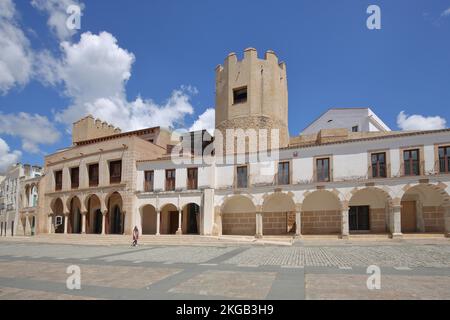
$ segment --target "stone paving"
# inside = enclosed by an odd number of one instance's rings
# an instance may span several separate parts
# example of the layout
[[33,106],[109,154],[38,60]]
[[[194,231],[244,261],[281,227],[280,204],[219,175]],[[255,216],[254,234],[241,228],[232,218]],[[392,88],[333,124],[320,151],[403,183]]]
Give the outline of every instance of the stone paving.
[[[145,246],[134,248],[126,246],[93,246],[23,243],[4,243],[0,242],[0,300],[9,299],[187,299],[405,299],[450,299],[450,242],[444,241],[419,244],[406,241],[389,244],[368,243],[356,244],[334,241],[317,245],[298,243],[293,246],[229,246],[225,247],[197,246]],[[366,283],[369,275],[365,271],[370,264],[381,267],[382,289],[373,291],[368,290]],[[80,266],[82,290],[67,290],[66,283],[68,276],[67,267],[73,265]]]

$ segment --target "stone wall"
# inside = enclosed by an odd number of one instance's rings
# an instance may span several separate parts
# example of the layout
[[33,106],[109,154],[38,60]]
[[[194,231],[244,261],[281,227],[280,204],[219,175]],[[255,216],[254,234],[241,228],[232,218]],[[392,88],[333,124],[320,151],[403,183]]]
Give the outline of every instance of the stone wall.
[[423,209],[423,217],[425,229],[426,232],[443,232],[444,230],[444,211],[443,207],[439,206],[424,206]]
[[338,210],[332,210],[330,211],[308,211],[302,212],[302,219],[301,217],[302,225],[302,234],[339,234],[341,231],[341,212]]
[[226,213],[221,215],[222,221],[222,235],[245,235],[254,236],[256,233],[256,213]]
[[374,233],[382,233],[387,232],[386,221],[386,209],[384,208],[372,209],[371,207],[370,212],[370,231]]
[[295,233],[295,213],[282,213],[276,212],[278,213],[263,213],[263,235],[285,235],[289,233]]

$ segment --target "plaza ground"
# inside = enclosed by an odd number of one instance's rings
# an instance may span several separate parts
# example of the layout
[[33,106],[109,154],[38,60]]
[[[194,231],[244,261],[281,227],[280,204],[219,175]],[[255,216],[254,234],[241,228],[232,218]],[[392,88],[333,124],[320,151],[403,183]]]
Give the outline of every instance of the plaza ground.
[[[155,245],[149,244],[133,248],[126,245],[95,245],[43,243],[17,240],[13,241],[0,240],[0,299],[187,299],[191,300],[204,299],[434,299],[450,299],[450,242],[447,238],[394,241],[390,240],[342,241],[327,239],[298,240],[291,245],[278,245],[271,243],[245,243],[213,242],[208,245]],[[67,267],[75,264],[81,268],[81,290],[70,290],[66,289]],[[375,265],[381,267],[381,290],[368,290],[366,283],[369,276],[366,272],[369,265]]]

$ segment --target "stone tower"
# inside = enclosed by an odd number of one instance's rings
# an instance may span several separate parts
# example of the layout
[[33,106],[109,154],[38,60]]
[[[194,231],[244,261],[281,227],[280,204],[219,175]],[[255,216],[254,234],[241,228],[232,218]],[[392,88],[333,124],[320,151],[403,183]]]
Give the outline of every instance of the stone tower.
[[277,56],[273,51],[267,51],[263,60],[259,59],[254,48],[245,49],[243,60],[239,61],[235,53],[230,53],[226,59],[223,66],[219,65],[216,69],[216,112],[215,119],[216,129],[224,133],[226,129],[280,129],[279,147],[287,147],[289,142],[288,119],[288,95],[286,69],[285,63],[279,63]]

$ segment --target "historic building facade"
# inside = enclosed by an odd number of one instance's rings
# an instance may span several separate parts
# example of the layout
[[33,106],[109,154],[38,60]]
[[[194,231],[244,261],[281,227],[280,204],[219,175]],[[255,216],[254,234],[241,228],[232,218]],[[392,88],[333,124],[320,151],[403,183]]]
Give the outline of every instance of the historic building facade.
[[[90,116],[74,124],[72,146],[45,158],[45,174],[40,183],[42,207],[39,214],[39,232],[60,233],[129,234],[136,225],[142,234],[155,235],[167,234],[238,235],[261,237],[271,235],[335,234],[345,238],[354,233],[384,233],[396,238],[411,232],[430,232],[450,235],[450,130],[411,132],[393,132],[369,109],[332,109],[310,125],[302,136],[289,137],[288,122],[288,98],[286,66],[271,50],[260,60],[254,48],[245,51],[243,60],[238,61],[236,54],[230,54],[223,65],[216,67],[216,140],[229,129],[277,131],[279,142],[269,141],[269,146],[278,146],[273,157],[262,159],[246,147],[242,161],[226,162],[217,148],[212,153],[207,144],[200,144],[205,155],[195,162],[192,150],[175,161],[170,152],[178,142],[167,129],[153,128],[124,133]],[[234,159],[239,156],[234,150],[225,149]],[[196,133],[194,137],[202,137],[204,133]]]

